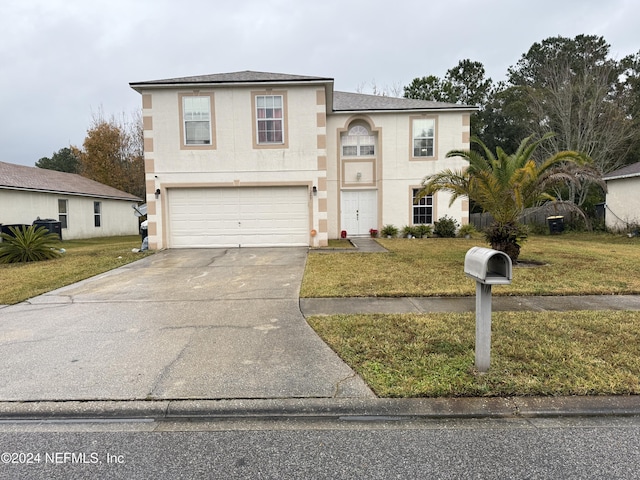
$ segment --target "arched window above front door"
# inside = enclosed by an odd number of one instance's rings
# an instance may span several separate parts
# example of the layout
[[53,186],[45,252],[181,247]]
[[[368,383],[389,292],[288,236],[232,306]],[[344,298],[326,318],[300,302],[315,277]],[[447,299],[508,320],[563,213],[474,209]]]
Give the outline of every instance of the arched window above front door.
[[341,135],[342,156],[375,156],[375,135],[372,135],[364,125],[358,124],[351,127],[346,134]]

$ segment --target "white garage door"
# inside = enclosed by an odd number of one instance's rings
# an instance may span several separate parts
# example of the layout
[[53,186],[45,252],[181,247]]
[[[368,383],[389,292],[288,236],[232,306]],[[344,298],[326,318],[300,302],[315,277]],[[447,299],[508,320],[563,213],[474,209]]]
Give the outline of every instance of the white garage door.
[[179,188],[168,190],[169,247],[174,248],[260,246],[307,246],[309,241],[309,195],[306,187],[248,187],[244,188]]

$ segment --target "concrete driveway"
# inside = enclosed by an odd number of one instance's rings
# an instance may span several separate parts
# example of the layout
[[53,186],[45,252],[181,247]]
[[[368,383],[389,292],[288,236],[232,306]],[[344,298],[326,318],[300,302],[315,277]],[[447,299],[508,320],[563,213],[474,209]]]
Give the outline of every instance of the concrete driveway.
[[0,310],[0,401],[230,399],[374,397],[364,382],[325,345],[307,324],[299,310],[298,295],[307,253],[305,248],[167,250],[107,273]]

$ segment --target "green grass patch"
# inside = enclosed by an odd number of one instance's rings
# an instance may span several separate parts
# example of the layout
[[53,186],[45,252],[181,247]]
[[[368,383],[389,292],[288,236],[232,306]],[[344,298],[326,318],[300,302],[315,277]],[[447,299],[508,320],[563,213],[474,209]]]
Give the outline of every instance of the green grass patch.
[[308,321],[321,337],[362,377],[379,397],[527,396],[640,394],[640,357],[637,352],[640,341],[640,312],[580,311],[576,312],[497,312],[493,314],[491,364],[490,371],[482,375],[475,370],[475,314],[334,315],[310,317]]
[[141,243],[140,236],[125,236],[63,241],[59,245],[67,251],[62,256],[55,259],[37,262],[0,265],[0,304],[14,304],[47,292],[113,269],[140,259],[149,253],[133,253],[132,248],[139,248]]
[[329,239],[328,242],[328,248],[347,249],[353,249],[354,247],[352,243],[347,239]]
[[[465,296],[475,294],[475,283],[464,275],[464,256],[472,246],[488,246],[477,238],[428,238],[424,239],[377,239],[379,243],[388,249],[389,253],[334,253],[330,255],[309,254],[301,292],[301,297],[424,296]],[[606,234],[586,234],[582,233],[555,236],[532,236],[524,244],[520,259],[525,265],[514,267],[512,284],[493,289],[493,295],[578,295],[601,294],[640,294],[640,239]],[[543,265],[531,267],[530,262]]]

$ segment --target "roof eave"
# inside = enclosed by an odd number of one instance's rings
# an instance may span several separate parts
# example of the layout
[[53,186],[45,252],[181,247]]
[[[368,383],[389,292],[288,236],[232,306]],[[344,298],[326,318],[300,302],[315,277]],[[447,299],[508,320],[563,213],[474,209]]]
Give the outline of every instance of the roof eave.
[[619,175],[608,177],[602,177],[605,182],[607,181],[614,180],[631,178],[636,177],[640,177],[640,173],[631,173],[633,174]]
[[244,80],[234,81],[221,81],[217,82],[204,80],[200,82],[183,82],[179,81],[171,82],[133,82],[129,83],[130,87],[140,93],[144,90],[153,89],[169,89],[182,88],[189,89],[209,87],[236,87],[269,86],[304,85],[320,85],[324,86],[333,84],[333,79],[327,78],[319,78],[317,79],[277,80],[260,80],[248,81]]
[[0,185],[0,189],[32,192],[37,193],[43,193],[61,195],[65,195],[85,197],[118,200],[136,202],[143,201],[142,199],[134,196],[133,198],[128,197],[104,195],[87,193],[74,192],[70,191],[56,190],[43,189],[23,187]]
[[414,108],[408,108],[404,109],[400,108],[392,109],[362,109],[334,110],[331,112],[334,114],[339,114],[346,113],[344,114],[367,113],[396,113],[400,112],[405,113],[411,113],[438,112],[457,112],[464,111],[473,112],[480,109],[477,107],[462,106],[458,108],[449,106],[440,108],[436,107]]

